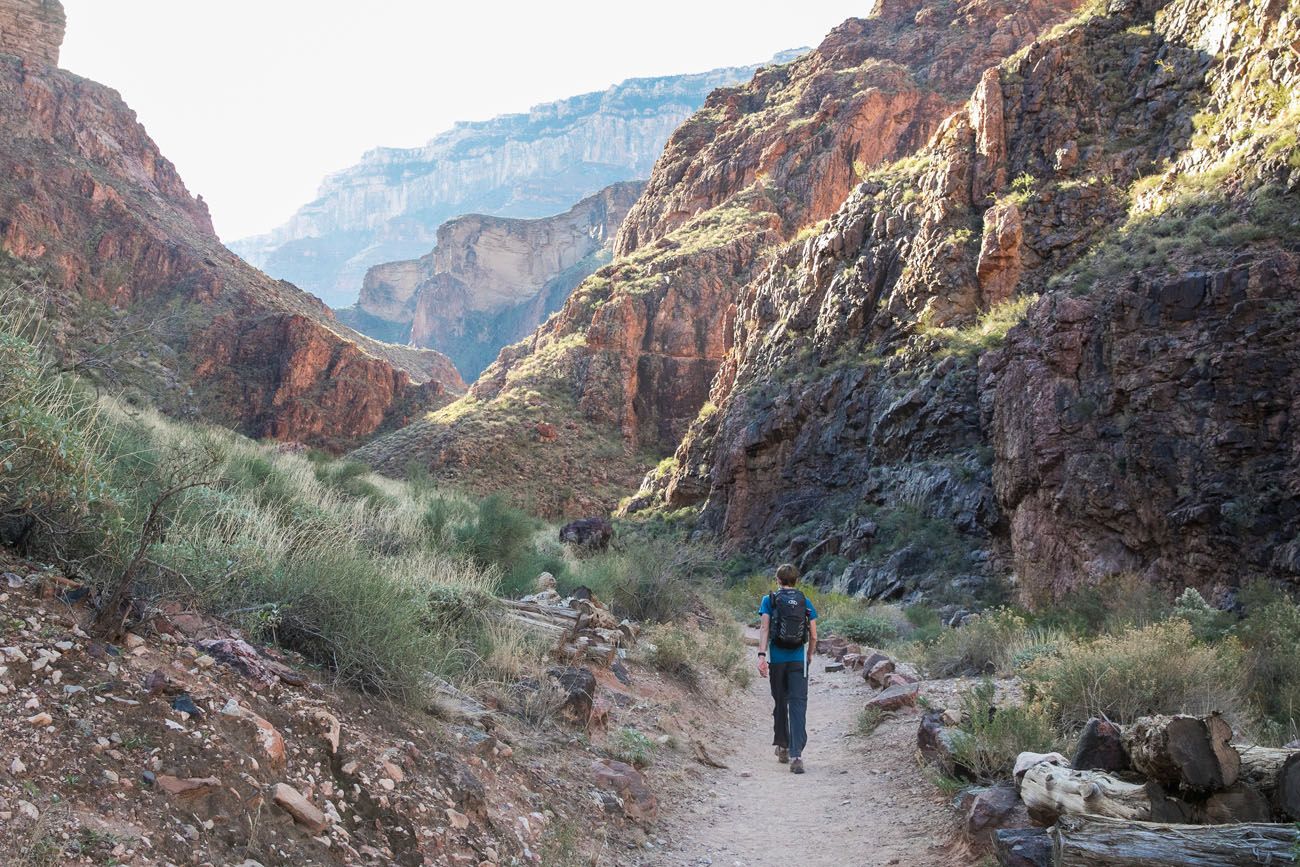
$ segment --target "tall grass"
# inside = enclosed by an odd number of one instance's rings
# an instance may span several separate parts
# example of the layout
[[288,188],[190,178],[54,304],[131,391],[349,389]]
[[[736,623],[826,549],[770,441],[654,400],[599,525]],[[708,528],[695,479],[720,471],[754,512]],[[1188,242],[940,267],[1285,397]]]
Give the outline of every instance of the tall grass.
[[45,349],[38,318],[12,291],[0,292],[0,530],[9,542],[58,563],[70,574],[107,588],[121,575],[125,553],[139,546],[142,517],[157,496],[169,469],[197,454],[211,457],[201,484],[169,501],[163,538],[151,546],[131,594],[146,603],[175,599],[233,621],[252,635],[301,652],[344,684],[409,701],[422,697],[430,679],[508,678],[505,670],[541,653],[491,616],[494,594],[507,578],[520,582],[544,559],[535,544],[536,522],[492,499],[479,503],[419,483],[408,484],[373,475],[364,466],[250,441],[226,430],[182,423],[96,395],[74,377],[60,372]]

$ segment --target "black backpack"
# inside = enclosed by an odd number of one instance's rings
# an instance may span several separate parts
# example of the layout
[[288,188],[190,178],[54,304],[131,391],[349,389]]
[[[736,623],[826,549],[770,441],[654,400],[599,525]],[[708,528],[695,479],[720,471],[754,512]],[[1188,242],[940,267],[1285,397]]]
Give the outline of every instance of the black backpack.
[[793,588],[783,588],[770,594],[771,616],[770,632],[772,643],[777,647],[788,650],[801,648],[808,640],[810,619],[805,596],[801,591]]

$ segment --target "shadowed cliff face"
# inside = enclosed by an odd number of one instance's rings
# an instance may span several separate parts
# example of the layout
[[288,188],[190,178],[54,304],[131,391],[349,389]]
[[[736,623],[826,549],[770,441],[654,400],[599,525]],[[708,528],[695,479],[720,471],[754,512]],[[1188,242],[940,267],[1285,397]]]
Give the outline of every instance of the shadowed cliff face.
[[695,421],[673,461],[648,477],[630,509],[695,507],[704,525],[731,541],[799,562],[814,580],[875,598],[908,599],[921,593],[957,604],[989,591],[989,576],[1011,573],[1030,602],[1131,573],[1153,582],[1223,591],[1254,575],[1297,580],[1297,478],[1295,292],[1300,216],[1299,105],[1290,97],[1300,79],[1295,3],[1117,0],[1097,5],[982,76],[969,101],[918,154],[869,176],[816,236],[790,246],[744,290],[710,408]]
[[[527,113],[500,116],[484,122],[460,123],[417,149],[380,148],[366,154],[360,163],[325,179],[317,199],[300,209],[288,223],[266,235],[234,242],[231,247],[253,264],[302,286],[337,307],[353,304],[366,272],[373,265],[423,256],[435,245],[440,224],[466,213],[528,219],[554,215],[611,184],[646,177],[671,132],[696,110],[714,88],[749,79],[756,65],[673,76],[628,80],[606,90],[532,107]],[[777,58],[787,60],[798,52],[785,52]]]
[[[715,91],[703,107],[674,133],[653,172],[648,188],[620,229],[615,261],[584,282],[559,312],[520,344],[506,348],[475,384],[470,399],[396,439],[367,446],[364,457],[397,471],[412,452],[440,472],[483,489],[507,489],[515,477],[453,457],[481,449],[487,428],[526,429],[537,422],[573,418],[575,427],[560,431],[560,441],[612,455],[602,468],[625,484],[635,479],[649,458],[671,452],[708,398],[710,386],[732,342],[735,307],[743,288],[765,265],[776,246],[833,212],[864,174],[921,146],[967,95],[986,66],[1014,51],[1075,6],[1072,0],[928,5],[917,1],[885,4],[876,18],[850,21],[833,32],[817,50],[793,62],[760,70],[749,84]],[[550,441],[526,438],[496,445],[495,460],[503,469],[523,461],[545,478],[572,477],[568,453]],[[542,489],[532,499],[548,512],[575,512],[611,503],[608,494],[594,497],[579,478],[561,499]]]
[[[204,416],[254,435],[296,439],[337,448],[404,418],[422,401],[462,386],[446,357],[383,347],[339,326],[318,301],[245,265],[217,242],[205,205],[193,197],[115,91],[44,64],[52,49],[39,43],[34,49],[43,61],[0,55],[0,244],[9,256],[3,270],[45,288],[54,332],[68,365],[155,402],[169,413]],[[0,5],[0,32],[61,34],[62,10],[57,3],[35,1]],[[17,13],[52,15],[42,29]]]
[[640,181],[612,185],[559,215],[530,221],[470,214],[447,222],[438,230],[438,246],[423,258],[380,265],[368,271],[357,308],[339,312],[340,319],[373,336],[446,352],[466,378],[475,379],[503,347],[528,335],[559,307],[580,282],[608,261],[614,233],[644,186]]

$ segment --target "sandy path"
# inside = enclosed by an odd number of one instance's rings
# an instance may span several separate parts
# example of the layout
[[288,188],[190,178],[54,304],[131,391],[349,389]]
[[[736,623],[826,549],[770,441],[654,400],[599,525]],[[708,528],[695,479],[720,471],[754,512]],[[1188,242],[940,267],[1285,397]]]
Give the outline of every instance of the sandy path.
[[903,711],[866,738],[852,734],[859,711],[873,691],[857,673],[824,673],[825,657],[815,658],[809,696],[809,743],[805,751],[806,774],[797,777],[775,759],[771,742],[771,700],[768,681],[757,677],[747,690],[728,699],[711,751],[730,766],[724,770],[709,770],[693,793],[675,804],[661,803],[662,824],[654,834],[656,849],[638,854],[634,863],[648,867],[715,865],[722,867],[761,867],[795,864],[817,867],[873,867],[878,864],[923,867],[970,863],[950,853],[952,815],[936,789],[921,776],[914,757],[918,710]]

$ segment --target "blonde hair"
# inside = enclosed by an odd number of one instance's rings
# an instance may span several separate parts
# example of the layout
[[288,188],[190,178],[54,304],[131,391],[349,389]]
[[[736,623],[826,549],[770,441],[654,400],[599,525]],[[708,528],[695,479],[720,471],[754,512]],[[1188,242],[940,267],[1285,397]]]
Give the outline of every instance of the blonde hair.
[[792,586],[796,584],[799,578],[799,571],[793,564],[785,563],[780,566],[776,571],[776,577],[779,583],[783,586]]

